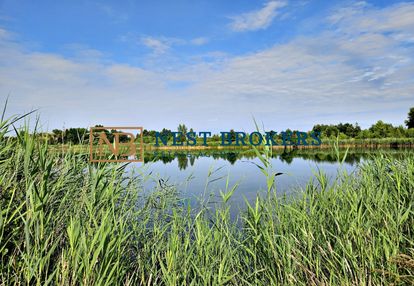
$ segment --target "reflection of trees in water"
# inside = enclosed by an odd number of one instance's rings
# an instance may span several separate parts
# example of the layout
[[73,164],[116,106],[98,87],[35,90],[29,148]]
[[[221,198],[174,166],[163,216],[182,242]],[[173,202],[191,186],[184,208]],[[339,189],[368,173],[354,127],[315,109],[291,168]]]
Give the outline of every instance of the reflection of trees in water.
[[164,163],[165,164],[172,162],[175,158],[175,155],[170,153],[171,152],[161,152],[155,151],[157,152],[146,152],[144,156],[144,161],[145,163],[150,162],[155,162],[160,161]]
[[283,153],[279,155],[280,160],[285,163],[290,164],[292,163],[293,159],[295,156],[296,150],[294,149],[291,151],[286,151],[285,149]]
[[189,162],[190,160],[190,165],[193,166],[196,159],[196,156],[192,155],[190,155],[190,159]]
[[[305,160],[309,160],[317,163],[321,163],[326,162],[333,163],[338,162],[337,154],[332,151],[328,151],[302,150],[294,149],[290,151],[283,150],[284,152],[275,156],[278,156],[282,162],[284,162],[288,164],[292,163],[294,158],[300,158]],[[371,152],[357,152],[353,153],[352,151],[348,152],[344,161],[349,164],[353,165],[361,162],[361,160],[365,160],[376,154]],[[339,155],[341,160],[345,156],[345,152],[341,151]]]
[[[305,153],[298,153],[291,155],[290,155],[293,161],[293,158],[300,158],[305,160],[309,160],[317,163],[321,163],[326,162],[333,163],[338,162],[338,159],[336,154],[332,152],[307,153],[303,152]],[[346,157],[344,162],[353,165],[361,162],[362,159],[366,159],[373,155],[372,154],[362,153],[347,153]],[[342,159],[345,155],[345,153],[340,153],[340,157],[341,161]]]
[[[175,152],[168,151],[148,152],[145,155],[145,162],[154,161],[161,161],[165,164],[172,162],[176,157],[178,161],[178,166],[180,170],[186,169],[190,163],[192,167],[196,160],[201,157],[211,157],[216,160],[221,159],[227,160],[230,164],[234,165],[239,160],[250,160],[256,158],[254,151],[239,151],[235,150],[227,151],[214,150],[212,151],[186,152],[175,151]],[[279,158],[281,162],[291,164],[295,158],[299,158],[312,161],[317,163],[328,162],[334,163],[338,161],[336,153],[330,150],[314,150],[286,149],[281,152],[274,151],[271,158]],[[347,163],[353,165],[370,158],[381,152],[380,150],[373,151],[371,150],[350,150],[347,155],[345,161]],[[394,157],[403,156],[404,152],[399,151],[397,152],[386,152]],[[342,151],[340,153],[340,158],[342,159],[346,152]]]
[[166,157],[161,157],[161,161],[165,164],[172,162],[174,160],[174,156],[164,156]]
[[228,154],[227,152],[226,158],[233,166],[236,161],[237,161],[238,157],[237,159],[237,154],[233,152],[229,152]]
[[188,158],[186,154],[178,154],[177,157],[178,162],[178,166],[180,170],[185,170],[187,168],[188,164]]
[[213,159],[217,160],[218,159],[225,159],[225,155],[224,157],[223,154],[222,154],[215,152],[217,153],[213,153],[210,155],[214,158]]

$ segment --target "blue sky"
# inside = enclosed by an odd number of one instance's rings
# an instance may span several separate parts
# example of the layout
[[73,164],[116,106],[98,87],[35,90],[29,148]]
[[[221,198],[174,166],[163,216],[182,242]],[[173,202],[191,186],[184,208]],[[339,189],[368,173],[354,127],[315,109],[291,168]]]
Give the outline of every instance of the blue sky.
[[142,125],[147,129],[175,128],[181,122],[198,130],[227,130],[231,128],[248,131],[254,128],[252,117],[261,122],[269,129],[309,129],[317,123],[357,122],[365,128],[380,119],[398,125],[403,123],[409,108],[414,105],[414,2],[388,1],[178,1],[0,1],[0,100],[10,95],[9,113],[23,113],[34,108],[39,109],[45,129],[101,124],[110,125]]

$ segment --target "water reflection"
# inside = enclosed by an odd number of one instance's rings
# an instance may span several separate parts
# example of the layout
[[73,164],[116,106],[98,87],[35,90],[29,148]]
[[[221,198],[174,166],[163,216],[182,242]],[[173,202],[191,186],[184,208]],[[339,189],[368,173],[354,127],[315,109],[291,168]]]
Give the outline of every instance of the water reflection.
[[[142,167],[142,171],[148,179],[143,184],[145,189],[149,191],[153,190],[161,179],[176,187],[179,197],[189,201],[192,205],[196,206],[200,204],[212,206],[221,200],[220,192],[226,192],[227,188],[237,185],[237,189],[230,200],[232,215],[238,213],[239,209],[244,209],[246,200],[252,204],[258,194],[262,195],[266,193],[267,183],[266,178],[258,167],[261,163],[252,150],[204,150],[200,151],[192,150],[188,151],[176,150],[158,150],[154,152],[146,151],[145,162],[149,164],[136,165]],[[352,174],[356,169],[358,164],[384,153],[397,157],[405,155],[414,150],[363,150],[353,149],[348,152],[344,164],[338,164],[337,155],[333,150],[304,150],[294,149],[292,150],[275,150],[271,158],[272,171],[284,174],[276,177],[275,186],[278,195],[294,195],[304,189],[309,182],[315,180],[314,176],[315,172],[320,170],[325,174],[328,181],[332,182],[336,179],[338,172]],[[345,154],[343,149],[339,155],[342,159]],[[133,168],[133,163],[128,167]]]
[[[203,157],[209,157],[215,160],[219,160],[220,159],[228,161],[232,166],[239,160],[251,160],[257,157],[253,150],[214,150],[192,151],[170,150],[159,150],[145,153],[145,162],[157,162],[159,161],[167,165],[177,159],[179,170],[184,170],[191,166],[193,166],[196,160]],[[281,162],[289,165],[293,163],[296,158],[317,163],[329,162],[334,163],[338,161],[338,155],[332,150],[310,150],[292,149],[290,150],[277,150],[273,152],[272,157],[273,159],[277,159]],[[386,153],[396,157],[402,156],[408,152],[413,152],[413,149],[375,149],[371,150],[363,149],[352,149],[347,152],[345,160],[346,164],[354,165],[377,155]],[[345,150],[342,150],[338,153],[341,159],[345,156]]]

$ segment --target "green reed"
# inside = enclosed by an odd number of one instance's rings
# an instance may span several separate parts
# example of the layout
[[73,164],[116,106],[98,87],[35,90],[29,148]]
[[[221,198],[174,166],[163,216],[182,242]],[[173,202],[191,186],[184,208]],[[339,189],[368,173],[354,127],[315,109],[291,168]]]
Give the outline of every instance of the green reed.
[[[25,128],[14,130],[13,123],[17,118],[3,119],[0,126],[0,284],[47,285],[376,285],[385,284],[401,285],[414,283],[414,157],[408,153],[403,159],[396,159],[383,155],[374,157],[359,166],[356,173],[350,174],[340,170],[335,181],[330,183],[322,172],[315,170],[315,176],[298,195],[289,198],[278,196],[274,187],[275,175],[270,165],[271,147],[258,154],[263,165],[258,166],[267,178],[268,186],[267,195],[246,203],[246,209],[235,219],[231,219],[229,200],[238,187],[228,185],[220,194],[221,202],[213,209],[205,207],[193,208],[180,199],[176,189],[160,180],[159,185],[149,194],[142,191],[143,176],[125,172],[125,164],[88,164],[87,154],[50,151],[47,144],[38,140]],[[344,162],[344,156],[337,152],[339,161]]]

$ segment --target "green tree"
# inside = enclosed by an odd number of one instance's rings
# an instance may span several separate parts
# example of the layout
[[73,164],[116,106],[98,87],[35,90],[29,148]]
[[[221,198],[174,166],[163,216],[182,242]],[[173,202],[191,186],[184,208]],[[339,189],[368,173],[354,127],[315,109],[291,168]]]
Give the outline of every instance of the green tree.
[[179,124],[178,129],[177,127],[177,131],[182,133],[181,138],[180,137],[181,142],[184,142],[186,139],[186,134],[188,130],[188,128],[184,125],[186,124]]
[[372,133],[369,129],[364,129],[366,130],[362,130],[358,135],[356,138],[361,139],[366,139],[373,138],[373,134]]
[[408,114],[408,118],[405,122],[405,123],[408,129],[409,128],[414,128],[414,107],[413,107],[411,108],[410,109],[410,110]]
[[58,129],[54,129],[52,130],[53,142],[56,144],[61,144],[63,141],[63,131]]
[[394,126],[393,128],[392,124],[386,123],[385,123],[381,120],[378,121],[368,129],[373,133],[374,136],[372,137],[377,138],[382,138],[393,137]]
[[86,142],[84,141],[88,139],[89,134],[88,130],[84,128],[69,128],[64,131],[64,143],[80,144]]
[[407,130],[407,137],[410,138],[414,138],[414,128],[411,128]]
[[327,129],[328,125],[322,124],[317,124],[313,126],[312,131],[320,133],[322,133]]
[[236,139],[236,133],[233,128],[232,130],[231,128],[230,133],[230,137],[232,141],[235,141]]
[[337,127],[333,125],[330,125],[324,130],[323,135],[325,135],[325,137],[337,137],[339,135],[339,131]]
[[348,123],[338,123],[340,124],[336,125],[337,129],[342,133],[349,137],[353,138],[357,136],[360,131],[361,133],[361,129],[359,126],[357,122],[355,125]]
[[[160,133],[161,136],[165,137],[169,140],[171,138],[172,138],[171,130],[164,128],[163,128]],[[155,137],[155,134],[154,135]]]

